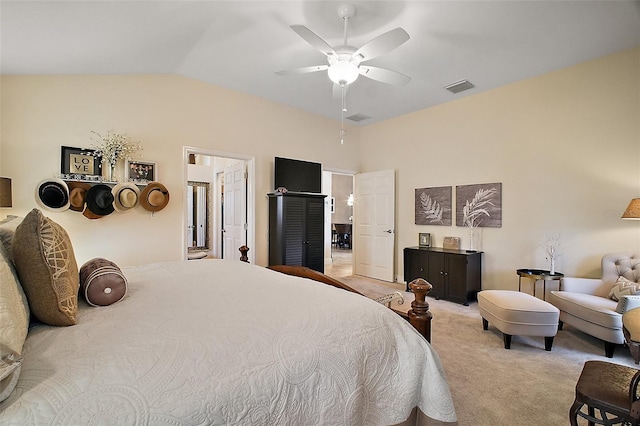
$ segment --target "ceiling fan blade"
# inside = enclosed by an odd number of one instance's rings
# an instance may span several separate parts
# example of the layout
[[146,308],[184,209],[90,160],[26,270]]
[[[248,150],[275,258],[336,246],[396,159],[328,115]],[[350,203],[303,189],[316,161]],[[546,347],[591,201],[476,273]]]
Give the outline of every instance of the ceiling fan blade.
[[408,84],[412,78],[398,72],[387,69],[382,68],[363,65],[360,65],[359,70],[361,75],[371,79],[389,84],[402,86]]
[[274,73],[282,76],[287,75],[303,74],[327,70],[329,66],[327,65],[319,65],[315,66],[311,66],[305,67],[278,71]]
[[312,46],[327,56],[331,55],[335,55],[334,49],[325,41],[313,32],[306,27],[302,25],[292,25],[291,27],[295,32]]
[[[395,28],[371,40],[356,51],[353,56],[361,62],[370,60],[394,49],[410,39],[409,35],[403,28]],[[359,55],[361,59],[358,58]]]
[[[332,93],[333,98],[337,99],[341,99],[342,97],[342,88],[343,87],[338,84],[333,84]],[[346,96],[349,86],[349,85],[345,85],[344,88],[344,92]]]

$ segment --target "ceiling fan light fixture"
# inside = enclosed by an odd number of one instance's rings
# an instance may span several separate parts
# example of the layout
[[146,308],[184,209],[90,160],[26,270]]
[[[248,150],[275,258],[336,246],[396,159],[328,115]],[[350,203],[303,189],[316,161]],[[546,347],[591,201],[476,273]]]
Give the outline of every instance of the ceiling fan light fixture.
[[330,80],[336,84],[341,85],[348,85],[354,82],[358,78],[359,74],[359,69],[357,65],[351,61],[339,60],[329,66],[328,73]]

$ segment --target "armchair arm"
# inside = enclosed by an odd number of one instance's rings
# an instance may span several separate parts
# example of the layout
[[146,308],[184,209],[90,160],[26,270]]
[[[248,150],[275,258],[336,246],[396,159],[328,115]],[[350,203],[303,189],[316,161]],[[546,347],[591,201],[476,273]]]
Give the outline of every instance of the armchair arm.
[[640,295],[626,295],[619,298],[618,304],[616,308],[616,312],[622,314],[633,309],[640,307]]
[[587,294],[593,294],[597,293],[597,290],[602,287],[603,283],[601,279],[586,278],[564,277],[561,282],[560,290],[565,291]]

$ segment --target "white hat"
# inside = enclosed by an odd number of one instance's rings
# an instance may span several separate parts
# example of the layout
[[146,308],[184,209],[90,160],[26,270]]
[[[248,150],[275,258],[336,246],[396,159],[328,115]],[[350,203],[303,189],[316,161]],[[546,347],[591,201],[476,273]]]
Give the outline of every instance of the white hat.
[[140,193],[139,188],[134,184],[130,182],[120,183],[114,186],[112,192],[114,199],[113,205],[116,211],[120,213],[128,212],[136,206],[138,205]]
[[36,188],[35,197],[38,204],[43,208],[50,211],[60,212],[69,209],[70,204],[69,193],[69,189],[66,183],[62,180],[57,178],[47,179],[40,182]]

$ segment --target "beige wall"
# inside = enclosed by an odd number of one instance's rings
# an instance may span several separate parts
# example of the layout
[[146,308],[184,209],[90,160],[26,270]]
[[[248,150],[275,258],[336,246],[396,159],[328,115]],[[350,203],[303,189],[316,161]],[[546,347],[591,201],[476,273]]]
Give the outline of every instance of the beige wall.
[[397,169],[397,274],[402,275],[402,247],[417,245],[418,232],[431,232],[434,245],[441,246],[444,236],[460,236],[463,248],[469,247],[467,228],[452,226],[420,226],[414,224],[414,188],[452,186],[455,210],[455,185],[502,182],[502,228],[480,228],[477,243],[484,254],[484,288],[517,288],[516,269],[527,267],[548,268],[541,247],[547,233],[561,233],[562,246],[556,270],[569,274],[598,276],[601,255],[614,251],[640,251],[640,221],[621,221],[620,217],[632,197],[640,196],[640,50],[633,50],[475,95],[363,128],[361,134],[361,171]]
[[92,222],[76,212],[44,212],[66,228],[72,239],[79,263],[98,256],[108,258],[122,265],[182,259],[184,249],[183,236],[183,146],[192,146],[212,150],[256,156],[256,247],[252,247],[258,264],[267,265],[267,233],[268,215],[266,194],[273,188],[273,156],[281,156],[321,162],[327,167],[350,170],[357,169],[356,151],[357,133],[352,131],[349,143],[339,144],[339,123],[261,99],[178,76],[2,76],[0,174],[13,177],[14,208],[0,213],[24,215],[36,206],[34,190],[40,180],[53,177],[60,169],[60,146],[91,147],[90,130],[103,132],[109,129],[126,133],[144,144],[143,160],[157,162],[160,179],[170,191],[171,201],[165,209],[153,215],[140,208],[125,214],[114,214]]
[[418,232],[430,232],[435,245],[440,245],[444,236],[460,236],[467,245],[466,228],[414,225],[414,189],[423,187],[503,182],[503,222],[501,228],[480,228],[477,244],[484,253],[484,288],[513,288],[517,285],[516,268],[547,266],[540,246],[546,232],[562,234],[562,253],[556,269],[569,274],[597,276],[601,255],[614,251],[640,251],[640,222],[618,219],[631,198],[640,194],[640,50],[634,50],[510,85],[373,125],[351,130],[348,143],[341,147],[336,138],[338,123],[243,94],[177,76],[2,76],[0,174],[14,178],[14,208],[0,214],[24,214],[35,206],[34,190],[37,183],[59,171],[61,145],[89,147],[90,131],[118,130],[144,142],[144,160],[157,162],[161,179],[172,193],[168,208],[154,215],[140,209],[91,222],[74,212],[46,213],[69,230],[79,262],[101,255],[124,265],[182,259],[183,170],[182,149],[183,145],[256,156],[256,264],[267,264],[267,192],[271,190],[274,155],[320,162],[329,169],[370,171],[388,169],[397,170],[397,274],[402,276],[402,247],[416,245]]

